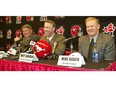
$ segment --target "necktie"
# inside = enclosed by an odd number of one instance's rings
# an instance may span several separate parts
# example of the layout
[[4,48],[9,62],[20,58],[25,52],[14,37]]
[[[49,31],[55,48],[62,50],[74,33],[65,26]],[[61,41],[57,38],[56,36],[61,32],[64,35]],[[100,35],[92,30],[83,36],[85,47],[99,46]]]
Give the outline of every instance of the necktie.
[[94,39],[92,37],[92,39],[89,46],[88,54],[88,58],[91,59],[92,59],[92,52],[94,44]]

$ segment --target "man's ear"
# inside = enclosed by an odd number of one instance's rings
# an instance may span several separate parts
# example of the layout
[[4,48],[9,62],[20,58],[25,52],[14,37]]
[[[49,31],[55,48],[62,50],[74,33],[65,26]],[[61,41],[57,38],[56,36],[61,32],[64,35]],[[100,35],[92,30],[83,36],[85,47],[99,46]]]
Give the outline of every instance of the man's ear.
[[33,32],[32,28],[31,31],[32,32]]
[[98,29],[100,29],[100,24],[98,24]]
[[53,28],[53,31],[55,31],[55,28]]

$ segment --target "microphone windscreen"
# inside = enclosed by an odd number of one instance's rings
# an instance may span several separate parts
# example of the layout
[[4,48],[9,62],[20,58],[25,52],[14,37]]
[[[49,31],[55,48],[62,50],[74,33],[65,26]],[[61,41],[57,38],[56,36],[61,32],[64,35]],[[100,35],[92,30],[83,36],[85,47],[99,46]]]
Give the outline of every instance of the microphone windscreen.
[[37,43],[33,41],[32,42],[31,40],[29,44],[33,46]]

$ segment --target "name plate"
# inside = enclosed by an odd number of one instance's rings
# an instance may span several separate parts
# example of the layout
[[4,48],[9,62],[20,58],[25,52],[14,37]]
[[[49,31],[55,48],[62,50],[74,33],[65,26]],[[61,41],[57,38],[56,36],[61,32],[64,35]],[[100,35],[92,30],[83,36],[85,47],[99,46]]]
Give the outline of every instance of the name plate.
[[14,55],[16,55],[17,51],[11,47],[7,52],[8,53]]
[[22,53],[20,53],[19,60],[19,61],[32,63],[32,61],[39,61],[39,60],[36,56],[35,54]]
[[7,53],[6,55],[5,51],[0,51],[0,59],[4,58],[2,57],[7,57]]
[[81,67],[81,65],[85,65],[85,62],[83,56],[79,55],[74,56],[76,55],[74,54],[72,54],[68,56],[64,55],[60,55],[58,61],[57,65],[65,66],[74,67]]

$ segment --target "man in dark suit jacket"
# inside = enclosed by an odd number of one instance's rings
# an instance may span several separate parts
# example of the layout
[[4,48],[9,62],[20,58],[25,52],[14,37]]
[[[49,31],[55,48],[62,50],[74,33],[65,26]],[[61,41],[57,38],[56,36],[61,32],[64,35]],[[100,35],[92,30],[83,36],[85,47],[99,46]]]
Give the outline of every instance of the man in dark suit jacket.
[[56,34],[55,31],[56,24],[52,21],[51,20],[47,20],[46,22],[45,20],[44,27],[44,35],[39,39],[42,40],[46,41],[51,44],[52,48],[52,54],[59,55],[60,55],[64,54],[66,46],[64,42],[60,42],[62,41],[66,38],[62,35]]
[[33,33],[33,30],[31,25],[27,24],[26,24],[22,26],[22,32],[24,37],[23,38],[17,37],[14,39],[15,42],[19,44],[20,44],[20,50],[21,52],[25,52],[30,48],[29,44],[31,40],[32,41],[37,42],[40,38],[38,35]]
[[79,51],[82,55],[83,56],[86,58],[88,58],[89,45],[91,41],[92,37],[93,38],[97,45],[96,48],[98,52],[99,56],[100,59],[111,60],[115,60],[116,56],[116,52],[115,49],[116,51],[114,39],[111,35],[100,33],[99,34],[100,25],[99,20],[97,18],[93,17],[88,17],[85,21],[86,26],[86,30],[88,34],[88,35],[83,36],[79,38]]

